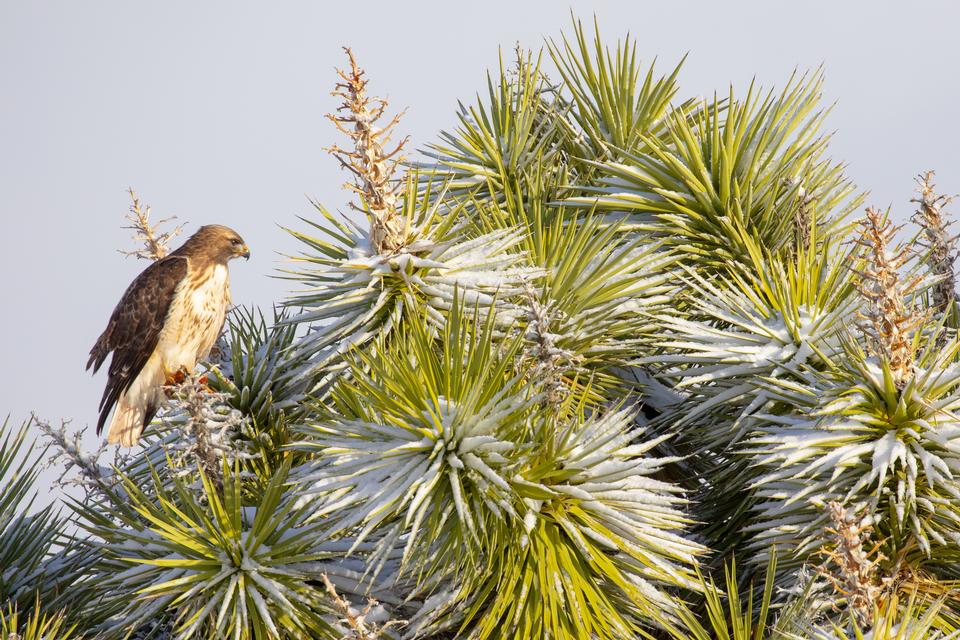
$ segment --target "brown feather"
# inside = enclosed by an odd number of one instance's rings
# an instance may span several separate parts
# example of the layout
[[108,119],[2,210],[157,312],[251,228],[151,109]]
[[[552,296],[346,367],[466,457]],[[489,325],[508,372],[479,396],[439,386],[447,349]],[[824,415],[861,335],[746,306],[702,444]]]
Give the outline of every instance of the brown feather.
[[102,432],[107,416],[119,397],[130,385],[137,376],[155,349],[177,287],[189,271],[188,259],[181,255],[172,254],[153,263],[138,276],[127,289],[111,315],[107,327],[90,352],[87,368],[97,372],[109,354],[114,353],[109,367],[107,384],[100,402],[97,435]]

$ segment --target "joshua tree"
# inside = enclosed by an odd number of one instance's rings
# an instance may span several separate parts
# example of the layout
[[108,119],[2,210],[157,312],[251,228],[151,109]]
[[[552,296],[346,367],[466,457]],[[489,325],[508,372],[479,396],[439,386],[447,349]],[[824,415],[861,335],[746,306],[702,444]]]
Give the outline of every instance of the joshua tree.
[[[30,430],[4,425],[0,448],[0,593],[4,633],[47,638],[387,638],[716,639],[956,637],[960,605],[955,586],[960,545],[960,372],[953,247],[943,197],[935,195],[930,173],[921,177],[918,242],[902,238],[885,213],[869,208],[828,152],[819,71],[789,78],[779,91],[753,85],[705,100],[682,100],[676,67],[662,73],[641,64],[632,40],[607,44],[575,22],[571,35],[499,64],[474,104],[460,106],[458,126],[430,141],[389,141],[404,122],[378,97],[351,49],[333,91],[342,103],[330,119],[347,140],[327,150],[348,174],[346,216],[319,205],[290,231],[303,245],[284,276],[299,284],[271,317],[251,308],[235,310],[209,370],[168,389],[169,402],[146,433],[143,449],[108,463],[80,450],[70,433],[36,421],[85,493],[62,511],[28,509],[37,462],[28,454]],[[133,192],[131,216],[144,259],[163,257],[168,239]]]

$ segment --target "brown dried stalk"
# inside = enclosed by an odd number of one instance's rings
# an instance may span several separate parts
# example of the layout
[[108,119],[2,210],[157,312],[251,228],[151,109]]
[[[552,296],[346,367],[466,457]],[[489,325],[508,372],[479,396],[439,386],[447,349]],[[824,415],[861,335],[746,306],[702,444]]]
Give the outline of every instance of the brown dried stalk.
[[863,321],[861,328],[871,343],[872,350],[889,364],[896,388],[902,389],[914,373],[914,352],[911,333],[923,322],[924,317],[906,304],[904,298],[915,290],[919,282],[919,277],[902,287],[899,281],[899,270],[912,255],[908,246],[891,252],[894,236],[900,227],[895,227],[877,209],[867,208],[865,218],[861,221],[862,236],[854,241],[864,249],[864,269],[857,272],[863,277],[858,289],[867,302],[865,312],[857,313]]
[[798,192],[799,203],[794,213],[794,231],[796,251],[798,255],[802,249],[804,252],[809,251],[811,242],[811,236],[812,218],[810,207],[814,199],[801,187]]
[[373,599],[369,599],[366,607],[363,612],[358,615],[353,612],[349,602],[338,594],[335,587],[326,574],[320,574],[327,592],[340,615],[351,631],[350,635],[344,636],[342,640],[374,640],[383,637],[383,632],[391,627],[406,624],[402,621],[390,621],[382,626],[369,623],[365,618],[378,603]]
[[936,194],[933,180],[934,171],[927,171],[916,177],[918,197],[910,201],[919,204],[919,209],[912,215],[912,220],[921,226],[923,231],[918,243],[925,249],[924,260],[931,272],[938,277],[938,281],[931,290],[931,309],[939,314],[946,312],[956,297],[956,278],[954,263],[957,257],[956,243],[957,237],[949,234],[948,229],[952,222],[947,222],[943,210],[954,198]]
[[794,243],[792,248],[794,255],[799,255],[801,251],[808,251],[811,243],[812,229],[813,224],[811,206],[815,199],[813,195],[807,192],[800,179],[785,179],[785,185],[790,188],[800,183],[797,188],[796,201],[796,207],[793,212],[793,237]]
[[839,502],[832,501],[826,506],[833,526],[825,530],[834,537],[834,545],[821,552],[827,561],[816,571],[832,584],[838,596],[843,600],[861,628],[866,629],[872,624],[875,610],[881,611],[896,605],[897,599],[904,596],[913,597],[919,594],[931,601],[949,599],[955,602],[960,601],[960,594],[955,589],[906,561],[906,557],[917,548],[914,541],[899,550],[895,558],[889,559],[878,551],[885,541],[877,541],[868,552],[864,549],[874,528],[859,516],[846,510]]
[[135,231],[133,241],[144,244],[144,248],[131,251],[120,251],[127,256],[135,256],[141,259],[158,260],[168,255],[170,251],[168,245],[170,240],[181,233],[182,225],[177,226],[168,232],[159,232],[160,227],[169,221],[174,220],[176,216],[164,219],[151,226],[149,218],[151,209],[149,205],[141,205],[140,199],[132,188],[127,189],[133,201],[125,218],[132,224],[123,228]]
[[343,99],[335,114],[326,115],[353,143],[353,149],[349,150],[333,145],[327,149],[353,177],[353,182],[343,186],[360,195],[365,202],[371,228],[371,242],[379,252],[396,252],[406,245],[409,232],[409,224],[398,207],[398,182],[393,176],[404,157],[401,153],[408,139],[404,138],[390,150],[386,150],[394,129],[404,112],[397,114],[383,126],[378,125],[389,103],[385,99],[367,97],[365,71],[359,67],[350,48],[344,47],[350,63],[350,71],[336,70],[341,79],[332,95]]
[[829,502],[828,509],[833,527],[826,530],[836,538],[834,547],[824,552],[826,559],[836,567],[830,570],[825,566],[820,568],[819,573],[832,583],[835,589],[844,599],[861,627],[866,627],[872,622],[874,609],[880,606],[882,600],[890,591],[893,581],[883,579],[878,568],[879,563],[887,558],[878,553],[879,543],[870,552],[865,551],[863,546],[868,540],[873,527],[865,524],[854,514],[850,513],[837,502]]
[[565,381],[565,372],[572,363],[573,359],[570,353],[556,346],[555,335],[551,330],[554,312],[550,304],[541,304],[534,289],[529,283],[525,283],[527,297],[529,304],[527,337],[533,345],[528,351],[530,359],[530,376],[541,383],[545,392],[545,403],[551,406],[561,405],[569,393],[569,388]]
[[165,448],[171,455],[175,465],[182,469],[200,468],[219,490],[223,489],[222,474],[224,459],[231,463],[237,459],[252,457],[233,436],[241,426],[243,419],[239,411],[233,410],[225,405],[228,394],[215,392],[208,385],[208,374],[199,372],[190,374],[181,369],[168,380],[164,390],[167,398],[175,402],[180,411],[161,417],[162,428],[173,430],[178,437]]

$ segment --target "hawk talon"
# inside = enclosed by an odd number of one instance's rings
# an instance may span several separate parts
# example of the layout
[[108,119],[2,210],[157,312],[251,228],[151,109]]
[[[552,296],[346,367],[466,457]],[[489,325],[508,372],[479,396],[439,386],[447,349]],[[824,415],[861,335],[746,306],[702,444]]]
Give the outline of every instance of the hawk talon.
[[197,381],[201,391],[208,394],[212,394],[216,393],[214,389],[209,385],[209,379],[207,374],[203,374]]
[[175,372],[166,374],[164,386],[179,386],[186,380],[188,373],[184,367],[182,367]]

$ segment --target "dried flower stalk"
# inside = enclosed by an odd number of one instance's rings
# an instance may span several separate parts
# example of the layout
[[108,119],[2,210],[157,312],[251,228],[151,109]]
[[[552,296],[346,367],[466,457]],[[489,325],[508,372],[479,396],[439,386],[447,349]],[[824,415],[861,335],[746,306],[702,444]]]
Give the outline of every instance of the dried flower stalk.
[[861,627],[866,627],[872,622],[874,610],[891,588],[893,581],[883,579],[877,565],[887,558],[878,553],[878,545],[868,552],[864,550],[864,544],[868,539],[873,526],[863,523],[855,514],[851,514],[837,502],[829,502],[828,509],[833,527],[826,530],[835,537],[835,547],[823,553],[836,568],[832,571],[823,566],[819,571],[846,600],[847,605]]
[[865,322],[860,326],[871,343],[873,351],[888,363],[896,386],[901,390],[914,373],[914,351],[911,338],[913,332],[923,321],[924,317],[908,307],[903,299],[919,285],[919,278],[902,287],[899,281],[899,270],[912,254],[907,246],[891,252],[894,235],[901,227],[895,227],[877,209],[867,208],[865,218],[861,221],[862,235],[855,242],[865,249],[865,267],[859,272],[863,281],[858,285],[861,295],[867,300],[866,311],[858,314]]
[[542,305],[537,298],[528,284],[527,294],[530,306],[528,313],[529,326],[526,334],[533,344],[530,355],[532,360],[531,376],[542,382],[546,393],[546,402],[552,405],[561,404],[567,394],[567,388],[563,380],[563,366],[567,355],[555,345],[555,334],[550,332],[550,311],[547,305]]
[[68,421],[62,421],[60,428],[55,428],[48,422],[33,416],[33,423],[49,440],[48,445],[52,447],[53,454],[46,463],[47,467],[63,465],[63,471],[59,479],[53,483],[59,487],[76,486],[82,488],[88,498],[97,493],[120,490],[113,467],[120,467],[128,461],[128,457],[116,449],[112,467],[100,464],[100,459],[106,451],[107,446],[104,442],[96,451],[86,451],[82,445],[84,430],[77,431],[71,434],[67,433]]
[[789,179],[785,181],[789,188],[799,183],[796,196],[797,205],[793,212],[793,236],[794,242],[793,251],[796,256],[802,251],[809,251],[811,242],[813,221],[812,217],[811,206],[815,199],[814,195],[807,192],[800,180],[794,179]]
[[249,459],[253,456],[243,450],[233,437],[242,424],[243,418],[239,411],[232,409],[226,402],[230,394],[213,392],[208,386],[207,374],[196,374],[177,376],[165,387],[166,396],[175,402],[172,410],[162,416],[159,426],[161,430],[176,430],[177,438],[166,447],[176,466],[184,470],[183,475],[189,474],[192,469],[199,468],[221,489],[223,460]]
[[369,622],[366,618],[377,605],[377,601],[371,598],[362,612],[358,614],[354,612],[349,602],[339,594],[327,574],[320,574],[327,592],[337,611],[350,630],[350,634],[343,636],[343,640],[373,640],[383,637],[384,632],[389,628],[404,625],[405,621],[392,620],[381,626]]
[[920,206],[911,218],[924,229],[919,241],[925,251],[924,260],[930,270],[939,279],[931,291],[931,309],[939,314],[945,313],[956,298],[956,278],[954,263],[957,257],[956,244],[956,236],[951,236],[948,231],[951,222],[947,222],[943,209],[954,198],[936,194],[933,180],[934,171],[927,171],[916,177],[918,198],[910,200]]
[[528,324],[525,337],[531,342],[531,346],[527,351],[530,369],[529,373],[532,378],[540,382],[545,393],[545,403],[555,406],[562,404],[571,390],[565,380],[566,372],[572,367],[576,367],[576,355],[556,345],[556,340],[559,336],[551,331],[556,312],[550,303],[542,304],[538,299],[535,291],[530,284],[526,283],[526,294],[529,305],[527,316]]
[[380,252],[396,252],[406,245],[410,225],[398,207],[398,181],[393,177],[404,156],[400,154],[409,138],[405,138],[388,151],[384,148],[389,145],[393,130],[404,113],[396,115],[383,126],[378,125],[389,103],[385,99],[367,97],[365,71],[359,67],[350,48],[344,47],[350,63],[350,71],[336,70],[341,79],[332,95],[343,99],[335,114],[326,115],[339,130],[352,140],[354,149],[348,150],[335,145],[326,149],[353,175],[353,182],[343,186],[360,195],[365,202],[371,228],[371,243]]
[[805,197],[803,197],[794,213],[795,241],[798,254],[800,249],[804,251],[809,251],[811,239],[810,227],[811,223],[809,209],[810,200]]
[[182,225],[177,226],[168,232],[159,232],[160,227],[166,223],[177,218],[173,216],[162,220],[152,226],[149,219],[151,209],[150,205],[143,205],[133,188],[128,188],[132,201],[129,212],[125,217],[131,224],[123,228],[135,231],[133,237],[134,241],[143,244],[143,248],[132,251],[121,251],[124,255],[137,257],[141,259],[158,260],[169,254],[170,250],[168,246],[170,240],[181,233]]

